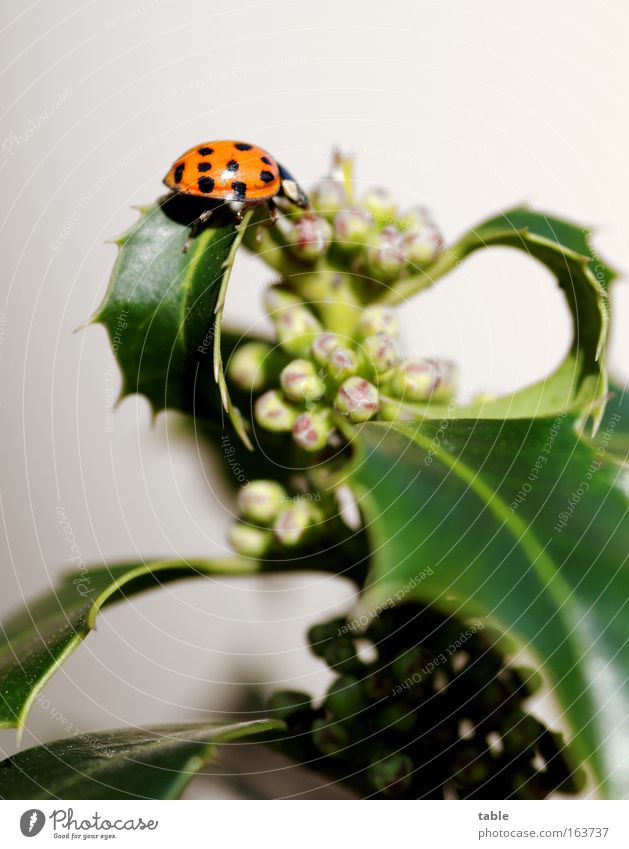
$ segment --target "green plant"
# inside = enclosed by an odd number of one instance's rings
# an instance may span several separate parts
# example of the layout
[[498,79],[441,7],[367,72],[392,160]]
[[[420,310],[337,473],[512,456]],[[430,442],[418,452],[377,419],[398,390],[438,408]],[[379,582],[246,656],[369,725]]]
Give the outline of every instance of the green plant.
[[[355,201],[349,163],[337,157],[332,175],[312,189],[312,211],[283,204],[278,225],[268,228],[263,207],[247,211],[240,220],[227,209],[202,227],[189,228],[197,212],[184,198],[169,198],[141,210],[140,220],[118,242],[120,251],[106,298],[92,321],[106,326],[122,372],[123,394],[142,393],[156,412],[171,408],[195,418],[196,432],[226,459],[241,518],[228,532],[236,557],[221,560],[163,561],[89,569],[81,576],[87,595],[70,576],[57,590],[5,624],[0,657],[0,724],[21,728],[41,687],[92,629],[100,608],[145,589],[183,578],[313,569],[342,574],[357,583],[361,602],[346,618],[316,627],[309,634],[313,649],[338,675],[321,705],[304,693],[276,692],[259,722],[220,729],[196,726],[96,735],[70,750],[62,741],[22,753],[0,767],[0,796],[174,797],[219,743],[261,732],[266,742],[368,795],[539,798],[557,790],[573,793],[583,787],[583,766],[602,795],[616,798],[629,793],[629,765],[625,757],[629,651],[623,613],[629,578],[621,557],[627,541],[623,481],[629,424],[624,393],[608,386],[605,362],[611,271],[593,252],[582,227],[521,207],[484,221],[447,248],[423,209],[400,214],[388,192],[375,190]],[[504,245],[524,252],[551,270],[566,300],[573,322],[573,343],[562,364],[541,382],[503,397],[457,402],[455,365],[430,357],[406,359],[397,335],[397,311],[407,299],[433,285],[474,251]],[[255,338],[221,326],[229,277],[239,249],[255,253],[279,278],[263,295],[276,338]],[[524,698],[542,682],[556,699],[569,736],[565,742],[528,713]],[[352,492],[361,520],[349,521],[339,499]],[[524,671],[510,660],[524,646],[537,668]],[[159,782],[155,770],[167,764],[172,780]],[[371,643],[372,657],[364,657],[364,640]],[[66,783],[80,770],[85,780]]]

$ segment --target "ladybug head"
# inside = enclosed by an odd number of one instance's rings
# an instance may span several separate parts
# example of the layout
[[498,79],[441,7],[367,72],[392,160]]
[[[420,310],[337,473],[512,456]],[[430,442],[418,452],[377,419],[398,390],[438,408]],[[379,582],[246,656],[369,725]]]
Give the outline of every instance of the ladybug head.
[[283,166],[278,163],[281,185],[282,194],[289,200],[302,208],[308,208],[309,204],[309,199],[291,174]]

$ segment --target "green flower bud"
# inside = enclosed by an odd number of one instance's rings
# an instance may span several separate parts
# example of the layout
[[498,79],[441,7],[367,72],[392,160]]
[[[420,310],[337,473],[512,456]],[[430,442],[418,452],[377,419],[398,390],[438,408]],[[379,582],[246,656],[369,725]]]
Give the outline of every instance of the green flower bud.
[[321,332],[322,328],[315,316],[304,305],[296,305],[287,308],[278,313],[273,317],[279,342],[283,349],[293,356],[306,356],[310,349],[316,336]]
[[368,268],[375,278],[382,280],[391,281],[397,278],[405,268],[406,260],[401,235],[395,227],[387,227],[376,235],[367,249],[366,255]]
[[342,414],[347,416],[351,422],[362,422],[368,420],[378,413],[379,401],[379,394],[377,388],[366,379],[358,377],[349,377],[340,387],[334,403],[335,409]]
[[389,673],[387,669],[376,669],[376,671],[372,672],[364,681],[366,691],[371,699],[379,701],[390,696],[397,683]]
[[453,761],[453,766],[455,771],[456,779],[466,787],[476,787],[483,783],[489,777],[489,770],[487,754],[486,750],[482,749],[470,744],[461,747],[458,752],[454,754]]
[[380,399],[379,415],[380,419],[387,421],[399,421],[412,420],[417,415],[409,412],[402,400],[381,394]]
[[510,714],[504,722],[502,733],[502,740],[505,753],[520,753],[535,747],[545,730],[543,725],[531,715],[518,711]]
[[408,732],[415,724],[417,720],[417,715],[414,708],[402,701],[398,701],[394,703],[386,705],[379,709],[375,717],[374,722],[376,728],[382,731],[396,731],[404,733]]
[[331,669],[339,673],[343,673],[347,672],[351,673],[360,671],[363,667],[362,661],[358,658],[354,642],[350,639],[338,639],[333,641],[327,646],[323,657],[325,661]]
[[405,233],[409,233],[414,232],[428,225],[433,224],[429,210],[423,206],[417,206],[402,215],[399,220],[398,225],[400,230]]
[[348,377],[356,374],[359,368],[359,360],[357,355],[351,348],[340,345],[333,349],[329,355],[327,365],[329,374],[334,380],[338,382],[342,381]]
[[331,352],[338,346],[340,341],[338,336],[333,333],[326,332],[318,335],[313,342],[311,348],[311,353],[313,357],[319,365],[327,365]]
[[273,314],[289,307],[296,306],[304,306],[303,300],[299,298],[292,292],[282,286],[274,285],[265,290],[263,297],[263,305],[266,312],[272,319],[276,317]]
[[282,509],[276,517],[273,528],[273,534],[276,540],[282,545],[289,548],[298,546],[306,540],[313,523],[313,515],[309,504],[302,502],[296,502]]
[[386,188],[376,187],[369,190],[362,199],[362,207],[367,210],[379,224],[386,224],[390,223],[395,219],[396,213],[396,204],[394,196]]
[[284,393],[290,400],[299,402],[319,400],[325,392],[325,385],[318,375],[314,366],[311,361],[303,359],[296,359],[289,363],[282,371],[280,375],[280,382]]
[[367,776],[370,783],[376,790],[390,796],[400,795],[411,786],[413,775],[413,763],[410,757],[403,753],[397,753],[372,764],[368,769]]
[[365,337],[382,332],[395,336],[399,330],[399,322],[397,313],[393,308],[380,305],[376,305],[366,308],[362,313],[358,325],[359,332]]
[[328,221],[322,217],[306,213],[291,224],[287,237],[290,243],[290,250],[298,258],[307,261],[314,261],[326,253],[332,236],[332,228]]
[[244,391],[260,391],[268,382],[268,357],[272,349],[270,345],[260,342],[249,342],[238,347],[229,360],[227,367],[227,376],[238,388]]
[[412,684],[419,684],[424,675],[421,670],[430,660],[425,650],[418,646],[414,646],[396,657],[392,665],[393,671],[396,677],[400,682],[404,682],[408,681]]
[[347,730],[337,722],[333,723],[326,719],[317,719],[312,725],[312,742],[319,751],[325,755],[332,757],[339,755],[349,745],[349,736]]
[[374,225],[373,219],[368,212],[359,208],[350,208],[339,211],[334,220],[334,225],[337,238],[336,245],[347,253],[358,253],[366,243]]
[[312,704],[310,696],[306,693],[298,691],[287,690],[274,693],[268,701],[268,710],[274,714],[273,718],[277,718],[287,721],[294,720],[309,714],[312,710]]
[[269,480],[254,480],[240,490],[237,501],[238,509],[242,516],[250,521],[265,525],[270,524],[275,518],[287,496],[286,491],[279,483]]
[[377,374],[384,374],[400,362],[400,353],[395,338],[391,335],[385,332],[381,332],[365,337],[363,344],[363,353],[369,364],[373,368]]
[[397,396],[407,401],[439,401],[449,399],[454,393],[456,385],[457,370],[455,364],[445,360],[429,358],[406,360],[395,370],[390,383],[391,391]]
[[438,230],[433,225],[428,225],[408,234],[403,238],[403,250],[407,263],[413,268],[426,266],[437,258],[443,249],[443,240]]
[[272,535],[268,530],[259,528],[240,522],[235,522],[228,531],[228,541],[236,553],[243,556],[255,558],[262,557],[268,550],[272,542]]
[[254,411],[256,420],[261,427],[274,432],[287,432],[291,430],[299,413],[297,409],[285,401],[281,393],[277,390],[269,390],[256,400]]
[[309,196],[311,204],[315,210],[323,215],[329,220],[333,220],[337,212],[348,205],[348,198],[346,188],[342,182],[332,179],[325,179],[316,184],[310,191]]
[[387,644],[382,642],[389,636],[397,630],[396,618],[397,610],[393,610],[385,608],[370,620],[366,631],[366,635],[374,644],[378,645],[379,649],[383,645]]
[[330,643],[346,633],[348,626],[347,619],[343,617],[333,618],[330,622],[316,624],[310,627],[307,634],[307,637],[312,653],[319,657],[324,657],[327,649]]
[[315,412],[306,411],[300,414],[296,420],[292,430],[293,439],[296,444],[303,449],[309,452],[316,452],[322,450],[327,443],[332,429],[328,418]]
[[470,712],[476,711],[477,716],[490,714],[492,719],[496,720],[500,718],[496,712],[496,706],[499,705],[506,710],[506,705],[507,701],[511,695],[503,683],[498,678],[494,678],[488,681],[485,676],[485,680],[475,691],[475,699],[470,704]]
[[328,690],[323,703],[324,709],[336,720],[342,720],[352,718],[356,718],[359,713],[367,707],[368,702],[361,683],[357,678],[350,676],[339,676],[332,684]]

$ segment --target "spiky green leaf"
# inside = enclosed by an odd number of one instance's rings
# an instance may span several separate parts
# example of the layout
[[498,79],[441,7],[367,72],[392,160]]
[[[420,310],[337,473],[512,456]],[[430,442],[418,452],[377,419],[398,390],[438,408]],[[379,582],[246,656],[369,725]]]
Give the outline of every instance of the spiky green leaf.
[[156,587],[175,580],[198,575],[228,575],[249,574],[258,568],[256,562],[233,557],[222,560],[161,561],[147,563],[118,565],[108,568],[91,568],[66,576],[61,585],[0,625],[0,727],[22,727],[37,695],[46,682],[94,628],[98,613],[110,604],[151,587]]
[[[359,448],[352,476],[367,522],[373,553],[363,604],[368,610],[398,598],[421,600],[462,616],[481,617],[495,625],[516,645],[532,651],[550,680],[562,714],[572,730],[572,749],[576,762],[589,762],[602,791],[613,798],[629,795],[629,761],[626,756],[626,742],[629,737],[629,640],[626,633],[629,608],[629,528],[627,508],[627,471],[605,458],[608,435],[603,427],[593,441],[575,433],[575,416],[561,415],[553,419],[498,421],[452,420],[445,425],[427,420],[416,424],[365,424],[355,442]],[[417,575],[429,566],[433,573],[417,582]]]
[[72,800],[145,799],[176,799],[181,795],[191,778],[216,761],[218,746],[234,745],[243,740],[283,728],[283,722],[265,719],[226,725],[204,723],[155,727],[146,729],[120,729],[58,740],[20,753],[0,763],[0,799]]

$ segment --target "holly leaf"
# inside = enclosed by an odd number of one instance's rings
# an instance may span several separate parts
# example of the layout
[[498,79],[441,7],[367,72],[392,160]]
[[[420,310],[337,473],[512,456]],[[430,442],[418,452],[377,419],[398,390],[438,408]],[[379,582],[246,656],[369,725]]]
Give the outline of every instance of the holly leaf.
[[98,613],[108,605],[152,587],[161,586],[172,581],[192,576],[251,574],[260,567],[256,561],[234,557],[222,560],[160,561],[146,563],[117,565],[109,568],[91,568],[66,576],[59,587],[34,602],[18,614],[0,625],[0,727],[23,727],[33,702],[45,683],[94,628]]
[[629,388],[621,386],[615,383],[611,383],[609,396],[600,430],[607,435],[606,446],[606,455],[621,464],[629,465]]
[[548,678],[572,734],[571,750],[576,763],[589,762],[602,792],[615,799],[629,794],[629,761],[626,756],[626,742],[629,737],[629,643],[626,626],[629,591],[627,500],[627,471],[605,457],[610,434],[602,428],[596,438],[586,440],[575,432],[576,416],[561,414],[555,418],[507,421],[461,420],[399,424],[369,423],[360,430],[351,480],[359,495],[373,552],[362,605],[368,611],[401,598],[429,603],[458,616],[481,617],[507,635],[510,644],[532,651]]
[[[552,272],[566,299],[573,321],[573,341],[567,357],[553,373],[532,385],[500,398],[480,401],[468,406],[461,406],[453,412],[442,405],[431,405],[424,410],[424,414],[434,418],[454,416],[458,418],[478,417],[495,419],[550,416],[563,411],[579,411],[593,417],[595,431],[602,419],[608,390],[604,354],[609,322],[607,289],[615,274],[594,252],[589,243],[589,231],[580,226],[521,206],[487,220],[465,234],[425,270],[402,280],[379,299],[383,303],[399,303],[437,280],[458,266],[468,256],[478,250],[495,246],[506,246],[523,251],[543,264]],[[407,418],[416,418],[419,411],[408,411]]]
[[[232,404],[224,383],[220,353],[220,328],[225,290],[236,252],[242,238],[242,226],[224,210],[216,210],[209,224],[195,230],[192,226],[200,211],[194,199],[175,196],[141,209],[141,219],[117,241],[119,251],[106,297],[91,321],[105,325],[123,377],[121,398],[136,393],[147,397],[155,413],[165,409],[174,409],[206,418],[218,418],[223,404],[240,438],[251,448],[240,413]],[[217,307],[221,313],[217,324]]]
[[0,763],[0,799],[81,799],[85,800],[136,799],[178,799],[193,776],[201,771],[205,765],[216,763],[218,745],[235,745],[242,739],[285,728],[281,721],[263,719],[229,725],[203,723],[154,727],[146,729],[121,729],[65,738],[21,752]]

